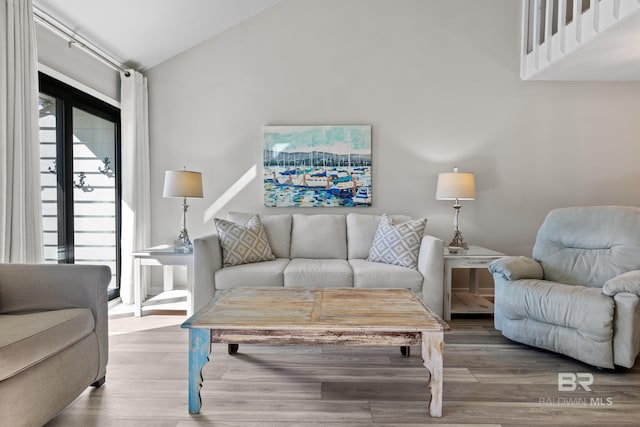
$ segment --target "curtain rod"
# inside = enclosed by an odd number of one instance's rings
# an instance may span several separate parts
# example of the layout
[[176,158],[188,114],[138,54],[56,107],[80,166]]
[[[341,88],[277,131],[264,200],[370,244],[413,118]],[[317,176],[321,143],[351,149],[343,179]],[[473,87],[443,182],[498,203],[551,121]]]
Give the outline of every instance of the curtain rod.
[[130,71],[121,63],[89,41],[78,35],[65,25],[45,12],[33,5],[34,21],[44,26],[59,36],[67,40],[70,46],[76,45],[89,54],[115,70],[123,72],[127,78],[130,76]]

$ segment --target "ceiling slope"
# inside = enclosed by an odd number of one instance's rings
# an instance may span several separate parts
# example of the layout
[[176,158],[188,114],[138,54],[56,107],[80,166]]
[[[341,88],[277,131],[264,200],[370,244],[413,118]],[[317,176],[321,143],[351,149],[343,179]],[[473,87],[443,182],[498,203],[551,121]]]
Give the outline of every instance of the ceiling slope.
[[281,0],[86,0],[33,0],[34,5],[127,66],[144,71],[210,38],[280,2]]

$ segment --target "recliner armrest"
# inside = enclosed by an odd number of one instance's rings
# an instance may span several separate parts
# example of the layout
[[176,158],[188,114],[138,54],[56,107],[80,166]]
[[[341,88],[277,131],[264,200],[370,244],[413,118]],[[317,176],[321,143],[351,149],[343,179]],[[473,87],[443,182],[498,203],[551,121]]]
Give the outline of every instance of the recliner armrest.
[[508,281],[524,279],[543,279],[544,273],[541,264],[531,258],[522,256],[513,256],[499,259],[492,262],[489,266],[489,271],[493,274],[501,275]]
[[215,292],[215,272],[219,270],[223,267],[223,261],[222,250],[218,234],[212,234],[193,239],[194,249],[194,289],[192,297],[194,302],[194,308],[195,312],[206,306],[214,296]]
[[640,296],[640,270],[631,270],[633,271],[626,272],[610,279],[603,285],[602,290],[603,295],[612,296],[617,294],[624,293]]

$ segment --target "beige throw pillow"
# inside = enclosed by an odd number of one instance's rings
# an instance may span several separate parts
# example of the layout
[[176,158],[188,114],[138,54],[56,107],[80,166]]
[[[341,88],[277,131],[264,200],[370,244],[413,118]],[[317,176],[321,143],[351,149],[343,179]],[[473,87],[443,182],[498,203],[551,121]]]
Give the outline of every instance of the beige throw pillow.
[[223,267],[238,265],[266,261],[270,261],[275,259],[267,237],[266,233],[258,216],[254,216],[243,225],[240,225],[228,220],[214,218],[215,225],[219,235],[223,253]]

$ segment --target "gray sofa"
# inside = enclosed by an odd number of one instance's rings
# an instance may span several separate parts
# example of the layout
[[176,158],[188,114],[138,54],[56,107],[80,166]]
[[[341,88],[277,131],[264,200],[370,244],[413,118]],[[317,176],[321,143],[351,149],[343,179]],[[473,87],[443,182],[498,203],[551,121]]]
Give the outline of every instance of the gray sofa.
[[111,277],[110,268],[105,266],[0,264],[0,424],[8,426],[41,426],[54,417],[90,385],[100,386],[104,382],[108,353],[107,310],[107,290]]
[[533,257],[510,257],[495,261],[489,266],[495,281],[495,327],[506,337],[519,342],[564,354],[598,367],[612,368],[616,365],[631,368],[640,350],[640,209],[631,207],[599,206],[555,209],[549,213],[539,230],[533,250]]
[[[367,261],[368,256],[381,216],[351,213],[347,215],[327,215],[285,214],[259,215],[276,259],[272,261],[223,267],[222,251],[218,235],[214,234],[194,239],[194,269],[195,281],[194,297],[195,309],[199,310],[211,300],[217,290],[239,287],[302,287],[411,288],[436,314],[443,316],[443,240],[425,234],[421,242],[417,269]],[[245,213],[230,213],[228,219],[242,225],[254,215]],[[391,216],[395,223],[410,220],[408,216]]]

